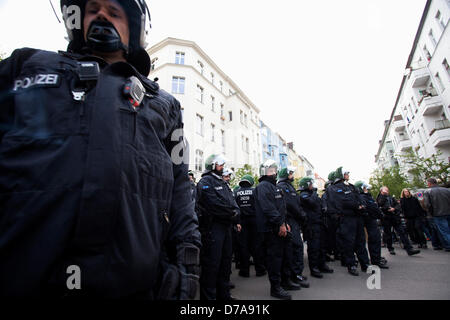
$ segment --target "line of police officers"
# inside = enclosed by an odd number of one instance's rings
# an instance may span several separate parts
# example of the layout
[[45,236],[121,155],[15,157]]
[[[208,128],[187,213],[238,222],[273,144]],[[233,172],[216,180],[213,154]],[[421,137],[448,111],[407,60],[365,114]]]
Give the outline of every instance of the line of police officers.
[[[196,209],[199,219],[199,227],[202,237],[200,291],[200,299],[233,300],[230,291],[230,279],[232,260],[232,225],[238,233],[236,256],[240,270],[239,277],[250,277],[250,257],[252,257],[257,277],[268,273],[271,296],[288,300],[292,297],[287,291],[310,287],[303,273],[303,239],[307,244],[308,262],[311,276],[323,279],[323,273],[333,273],[333,269],[327,266],[326,261],[341,260],[341,265],[346,267],[351,275],[358,276],[357,266],[359,262],[362,271],[366,272],[370,263],[384,269],[388,268],[386,260],[381,257],[381,234],[377,220],[385,216],[369,192],[370,186],[360,181],[353,185],[349,183],[349,172],[340,167],[330,174],[323,197],[319,197],[312,178],[304,177],[299,182],[299,191],[293,185],[295,168],[284,168],[279,171],[275,161],[267,160],[260,168],[259,184],[254,188],[254,179],[249,175],[243,176],[234,192],[230,189],[229,182],[232,171],[224,171],[225,159],[220,155],[211,155],[206,161],[206,169],[196,187],[191,173],[192,198],[196,200]],[[407,244],[403,246],[410,256],[419,252]],[[364,227],[367,231],[369,252],[366,249],[366,242]],[[391,212],[390,208],[386,208],[386,213]]]

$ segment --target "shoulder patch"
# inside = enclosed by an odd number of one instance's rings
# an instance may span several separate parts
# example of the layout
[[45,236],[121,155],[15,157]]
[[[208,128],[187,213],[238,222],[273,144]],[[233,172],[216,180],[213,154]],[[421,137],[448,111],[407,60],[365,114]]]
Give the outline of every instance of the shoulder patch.
[[203,189],[208,189],[210,187],[206,185],[201,188]]

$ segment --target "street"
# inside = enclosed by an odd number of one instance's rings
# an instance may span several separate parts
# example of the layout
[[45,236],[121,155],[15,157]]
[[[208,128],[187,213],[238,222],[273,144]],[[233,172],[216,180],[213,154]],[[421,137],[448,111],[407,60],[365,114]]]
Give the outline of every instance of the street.
[[[298,291],[290,291],[293,300],[353,300],[357,299],[366,300],[389,300],[394,299],[401,300],[422,299],[426,300],[445,299],[450,299],[450,253],[442,250],[436,251],[431,248],[431,243],[428,241],[429,249],[421,249],[421,253],[410,257],[398,244],[394,245],[397,255],[390,255],[386,248],[382,248],[382,256],[388,260],[389,269],[381,271],[381,289],[368,289],[366,283],[370,275],[358,269],[360,275],[356,277],[348,274],[347,269],[340,265],[340,261],[328,262],[329,266],[334,269],[334,273],[326,275],[321,279],[311,277],[307,265],[307,254],[305,249],[305,269],[303,274],[308,277],[310,288],[303,288]],[[237,287],[231,291],[233,296],[241,300],[273,300],[269,293],[270,287],[268,277],[256,277],[252,265],[250,270],[251,278],[239,277],[233,263],[233,272],[230,279]]]

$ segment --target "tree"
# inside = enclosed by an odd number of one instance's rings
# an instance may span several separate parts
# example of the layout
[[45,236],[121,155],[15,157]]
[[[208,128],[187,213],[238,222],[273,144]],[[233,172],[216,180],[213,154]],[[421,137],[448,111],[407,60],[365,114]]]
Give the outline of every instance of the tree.
[[402,189],[411,187],[411,185],[408,181],[408,179],[405,175],[401,173],[399,165],[386,169],[382,170],[376,169],[372,174],[368,183],[372,186],[371,193],[375,199],[378,194],[381,187],[384,186],[389,187],[390,195],[398,197],[399,199]]
[[449,173],[450,167],[449,163],[439,159],[442,154],[440,150],[435,154],[427,158],[421,157],[411,149],[408,152],[401,156],[401,157],[409,169],[408,170],[412,177],[412,186],[418,188],[426,188],[426,179],[431,178],[437,179],[439,184],[446,185],[450,182],[448,177]]
[[252,176],[255,182],[255,187],[258,183],[258,177],[255,173],[254,175],[254,171],[250,165],[246,164],[245,164],[243,168],[241,168],[237,169],[233,177],[230,182],[231,187],[233,188],[239,184],[239,182],[243,176],[248,174]]

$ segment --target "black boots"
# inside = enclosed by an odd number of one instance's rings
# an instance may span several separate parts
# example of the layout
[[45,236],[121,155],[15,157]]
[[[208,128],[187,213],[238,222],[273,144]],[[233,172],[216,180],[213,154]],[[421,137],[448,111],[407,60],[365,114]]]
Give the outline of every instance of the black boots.
[[412,248],[408,250],[407,249],[407,254],[410,256],[420,253],[420,250],[416,249],[412,249]]
[[250,276],[249,272],[250,271],[246,270],[241,269],[238,274],[238,275],[242,277],[249,278]]
[[306,278],[300,275],[298,275],[292,280],[301,286],[301,287],[305,288],[309,288],[310,285],[309,284],[306,280],[307,280]]
[[319,267],[320,272],[325,273],[333,273],[334,271],[334,270],[330,268],[325,264],[320,268]]
[[279,286],[271,288],[271,296],[279,299],[286,300],[290,300],[292,299],[291,295]]
[[286,279],[281,281],[281,287],[285,290],[299,290],[301,289],[300,284],[298,284],[295,282],[289,279]]
[[350,266],[352,267],[348,267],[348,271],[351,275],[355,276],[359,276],[359,274],[357,270],[356,266]]
[[323,276],[319,269],[317,268],[313,268],[309,271],[311,272],[311,276],[318,278],[323,278]]

